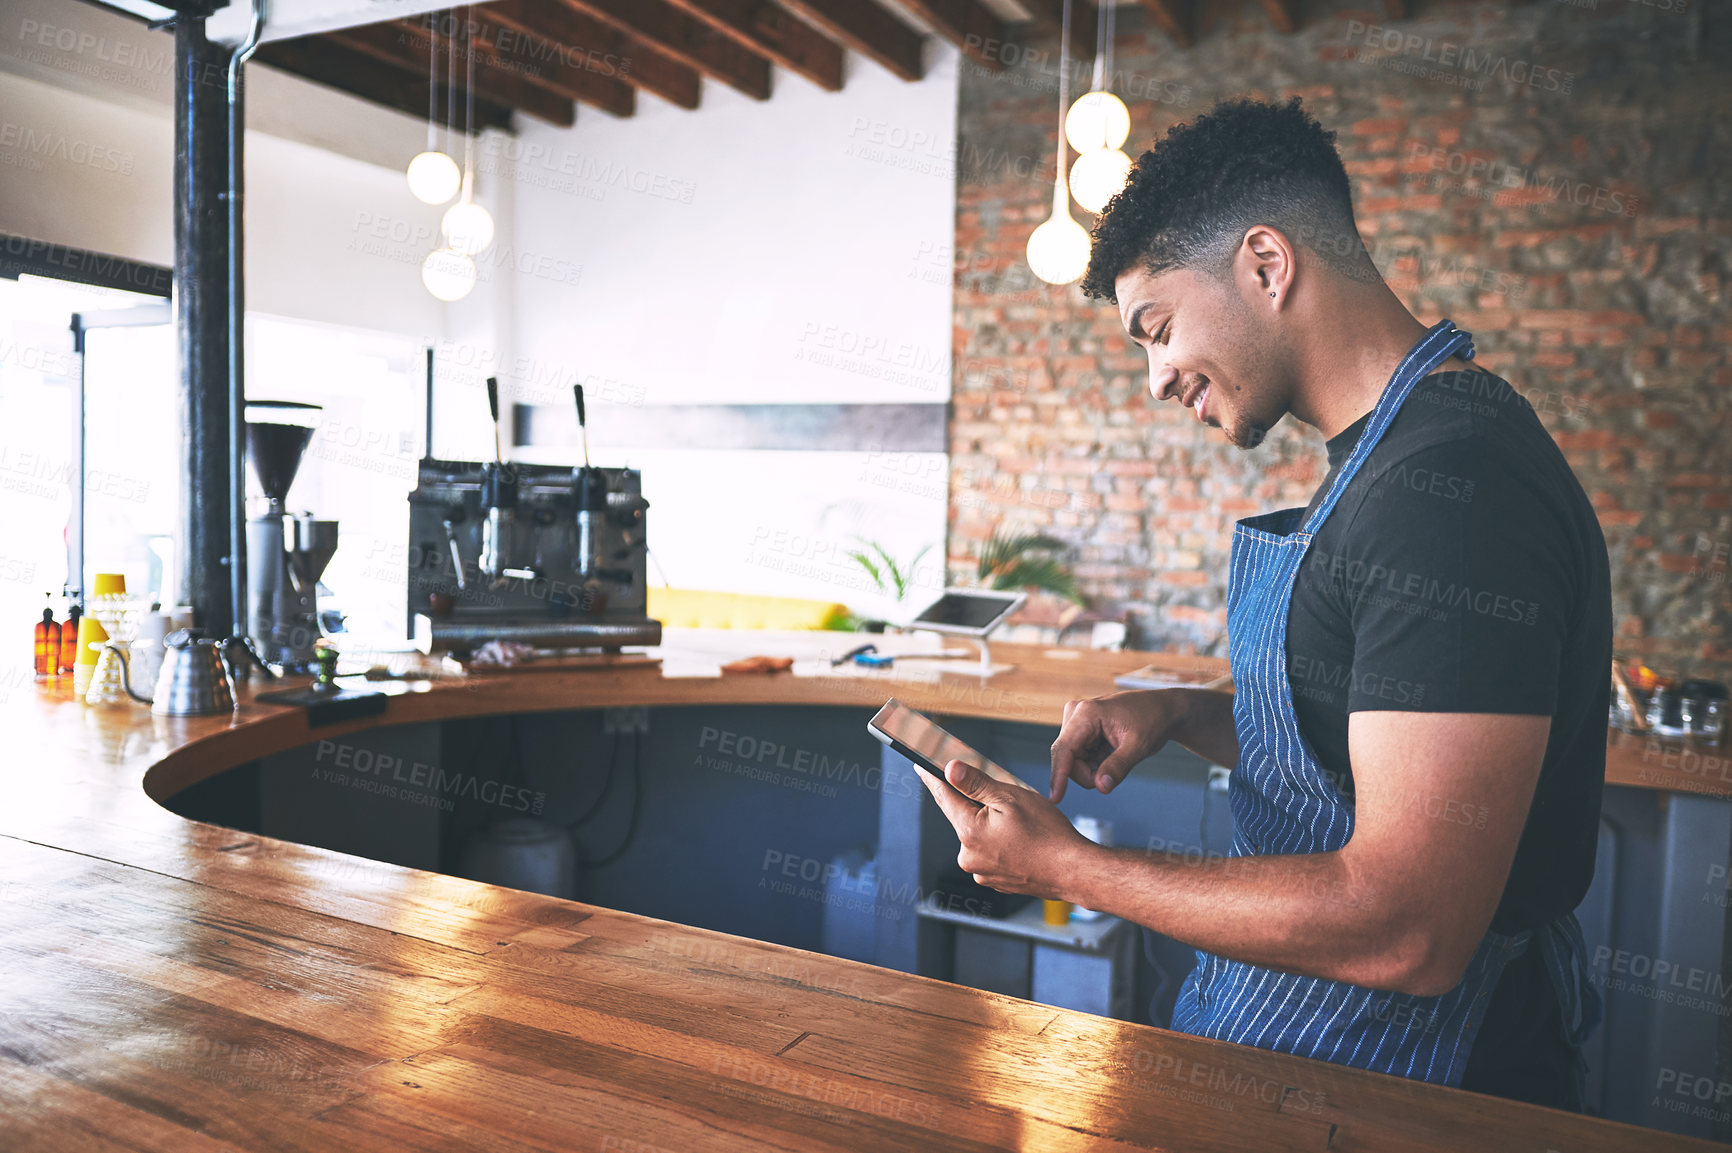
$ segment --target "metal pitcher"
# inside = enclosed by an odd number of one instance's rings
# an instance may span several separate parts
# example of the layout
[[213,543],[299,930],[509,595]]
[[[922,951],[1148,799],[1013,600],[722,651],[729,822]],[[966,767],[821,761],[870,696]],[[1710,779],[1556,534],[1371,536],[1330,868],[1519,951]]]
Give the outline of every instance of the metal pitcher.
[[223,651],[223,643],[203,637],[198,630],[180,628],[163,639],[164,653],[153,697],[144,697],[132,689],[123,654],[123,687],[134,700],[150,705],[152,713],[165,716],[205,716],[232,712],[236,706],[233,685]]

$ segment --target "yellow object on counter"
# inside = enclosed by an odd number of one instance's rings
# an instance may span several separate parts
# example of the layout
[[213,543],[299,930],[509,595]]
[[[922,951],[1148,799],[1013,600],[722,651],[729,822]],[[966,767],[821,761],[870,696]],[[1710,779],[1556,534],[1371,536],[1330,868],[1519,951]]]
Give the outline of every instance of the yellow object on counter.
[[86,698],[96,669],[100,647],[109,640],[108,632],[99,621],[88,615],[80,617],[76,642],[77,648],[73,669],[73,687],[75,696],[81,701]]
[[647,589],[647,614],[669,628],[708,628],[782,631],[787,630],[818,630],[839,627],[848,617],[847,607],[839,603],[799,598],[657,587]]
[[1072,905],[1069,901],[1043,899],[1043,919],[1046,924],[1052,926],[1064,926],[1069,923],[1072,909]]
[[120,573],[98,573],[93,575],[92,588],[92,595],[97,597],[108,596],[124,596],[126,592],[126,586],[125,575]]
[[77,652],[75,664],[79,666],[94,666],[98,659],[98,651],[91,646],[98,645],[110,639],[108,632],[101,622],[86,614],[80,618],[77,639]]

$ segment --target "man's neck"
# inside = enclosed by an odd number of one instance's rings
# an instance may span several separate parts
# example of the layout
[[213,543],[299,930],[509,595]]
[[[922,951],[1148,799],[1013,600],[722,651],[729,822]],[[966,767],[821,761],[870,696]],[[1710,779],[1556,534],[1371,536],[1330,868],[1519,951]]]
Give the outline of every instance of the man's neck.
[[[1289,408],[1296,419],[1317,428],[1326,440],[1333,438],[1373,409],[1401,361],[1428,330],[1382,284],[1380,294],[1348,293],[1318,309],[1319,318],[1295,318],[1309,338],[1300,358],[1301,377]],[[1449,365],[1462,363],[1451,357]]]

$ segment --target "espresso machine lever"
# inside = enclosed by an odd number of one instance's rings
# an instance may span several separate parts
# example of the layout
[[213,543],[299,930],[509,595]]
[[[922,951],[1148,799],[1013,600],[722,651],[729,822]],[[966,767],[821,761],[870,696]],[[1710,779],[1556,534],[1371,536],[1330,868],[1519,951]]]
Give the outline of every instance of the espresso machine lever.
[[505,465],[502,458],[498,382],[496,377],[488,377],[486,384],[495,445],[495,459],[484,471],[482,499],[484,518],[478,567],[485,576],[492,578],[492,584],[496,589],[508,577],[524,575],[522,570],[513,571],[510,562],[511,547],[518,496],[517,473]]
[[606,474],[592,465],[589,452],[586,412],[583,385],[573,384],[578,425],[583,446],[584,462],[573,474],[578,539],[573,568],[581,576],[586,578],[596,575],[602,562],[601,547],[602,527],[609,510],[609,496]]
[[456,516],[447,516],[442,521],[454,570],[456,585],[460,591],[468,591],[468,586],[464,572],[464,564],[455,528]]

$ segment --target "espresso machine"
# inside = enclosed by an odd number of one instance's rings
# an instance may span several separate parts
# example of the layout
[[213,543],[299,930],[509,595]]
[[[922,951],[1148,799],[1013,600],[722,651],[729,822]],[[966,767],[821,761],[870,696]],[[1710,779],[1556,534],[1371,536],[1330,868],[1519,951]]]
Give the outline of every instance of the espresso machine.
[[246,406],[247,454],[268,507],[263,515],[250,519],[247,526],[248,632],[260,659],[291,673],[306,673],[314,669],[314,645],[321,635],[316,587],[338,546],[338,521],[316,519],[309,513],[287,513],[284,503],[322,410],[317,404],[249,401]]
[[582,385],[573,386],[585,463],[577,468],[504,462],[500,453],[498,381],[491,377],[486,384],[495,438],[495,459],[487,462],[444,461],[428,457],[420,461],[417,488],[410,493],[407,595],[408,632],[422,652],[468,653],[491,640],[513,641],[539,648],[617,650],[624,645],[659,645],[662,625],[647,616],[646,508],[639,471],[590,465]]

